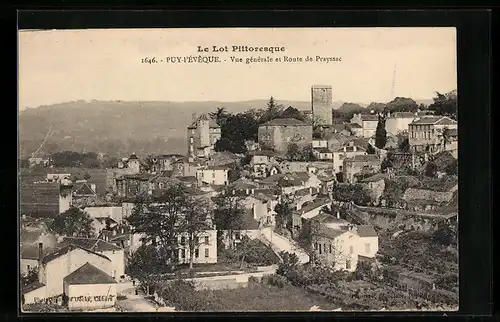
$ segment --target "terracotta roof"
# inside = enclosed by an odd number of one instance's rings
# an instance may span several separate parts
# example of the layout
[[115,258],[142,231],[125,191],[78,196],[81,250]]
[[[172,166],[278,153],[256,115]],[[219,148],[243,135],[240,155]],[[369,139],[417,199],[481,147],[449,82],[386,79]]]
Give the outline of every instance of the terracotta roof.
[[358,226],[357,227],[357,234],[361,237],[376,237],[378,236],[372,225],[360,225]]
[[343,230],[335,229],[330,228],[322,225],[322,226],[319,227],[318,231],[313,234],[334,239],[342,235],[348,231]]
[[229,170],[229,167],[226,165],[210,165],[206,167],[206,170]]
[[390,114],[390,118],[414,118],[416,117],[415,113],[407,112],[395,112]]
[[312,125],[296,119],[292,118],[283,118],[279,119],[274,119],[260,126],[312,126]]
[[110,259],[108,257],[98,253],[81,247],[76,245],[59,243],[58,245],[54,246],[55,251],[52,252],[48,254],[43,258],[42,263],[47,263],[68,253],[76,248],[77,248],[81,249],[90,253],[101,257],[108,260]]
[[76,195],[95,195],[96,193],[92,189],[87,183],[77,183],[75,184],[74,193]]
[[87,263],[82,266],[70,274],[64,277],[63,281],[69,285],[84,284],[112,284],[117,283],[113,278],[101,270],[94,266],[89,263]]
[[315,209],[326,206],[331,204],[331,201],[327,199],[317,199],[312,202],[307,204],[304,206],[299,210],[298,211],[299,213],[304,214]]
[[413,121],[411,124],[437,124],[444,125],[449,124],[447,125],[456,124],[458,123],[448,117],[442,116],[425,116]]
[[22,294],[25,294],[38,289],[42,287],[45,287],[45,284],[41,283],[40,283],[37,281],[34,282],[26,286],[22,287]]
[[20,190],[20,214],[40,212],[52,214],[59,214],[59,207],[60,187],[58,183],[40,183],[26,184],[27,183],[21,185]]

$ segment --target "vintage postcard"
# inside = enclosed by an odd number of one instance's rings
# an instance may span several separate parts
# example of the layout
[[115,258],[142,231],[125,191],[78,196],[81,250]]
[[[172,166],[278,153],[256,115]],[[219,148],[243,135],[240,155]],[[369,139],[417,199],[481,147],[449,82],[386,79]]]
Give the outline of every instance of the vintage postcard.
[[457,61],[456,28],[216,28],[212,29],[133,29],[19,30],[19,137],[20,303],[23,312],[348,311],[458,311],[458,186]]

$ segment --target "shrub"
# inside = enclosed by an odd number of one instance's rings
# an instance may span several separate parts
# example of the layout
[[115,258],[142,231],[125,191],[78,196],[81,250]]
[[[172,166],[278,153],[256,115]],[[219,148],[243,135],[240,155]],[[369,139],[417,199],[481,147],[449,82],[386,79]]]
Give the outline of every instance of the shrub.
[[205,308],[205,299],[203,299],[195,289],[194,283],[181,280],[175,280],[175,281],[168,283],[162,287],[158,294],[164,301],[170,305],[175,307],[183,311],[200,311]]
[[274,274],[270,275],[267,275],[262,278],[263,283],[268,284],[272,286],[275,286],[279,288],[282,288],[289,283],[286,277],[280,275]]

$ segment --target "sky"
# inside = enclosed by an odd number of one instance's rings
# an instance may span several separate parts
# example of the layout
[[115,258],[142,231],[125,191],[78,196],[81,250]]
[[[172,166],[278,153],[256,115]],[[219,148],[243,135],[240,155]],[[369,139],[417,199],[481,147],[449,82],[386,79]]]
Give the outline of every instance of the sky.
[[[228,28],[206,29],[119,29],[20,31],[18,41],[19,109],[79,100],[166,101],[219,101],[223,102],[267,99],[271,96],[278,100],[309,101],[311,85],[332,85],[333,100],[358,103],[385,102],[399,96],[430,100],[436,91],[446,92],[457,88],[456,47],[456,28],[419,28]],[[217,55],[222,62],[209,64],[199,63],[165,63],[166,57],[198,56],[197,46],[215,46],[261,46],[285,47],[285,51],[272,54],[264,52],[256,53],[201,53],[208,56]],[[232,63],[230,56],[239,57],[302,57],[343,57],[339,62],[314,62]],[[145,57],[165,60],[156,64],[140,63]]]

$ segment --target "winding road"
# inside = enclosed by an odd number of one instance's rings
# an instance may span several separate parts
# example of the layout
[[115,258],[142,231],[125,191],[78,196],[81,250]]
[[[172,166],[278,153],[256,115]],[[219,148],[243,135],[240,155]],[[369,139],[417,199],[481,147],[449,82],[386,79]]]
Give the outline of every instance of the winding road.
[[282,251],[293,253],[297,256],[300,264],[307,264],[310,260],[309,255],[302,249],[293,241],[272,231],[271,227],[267,227],[261,230],[261,234],[263,241],[271,247],[277,254]]

